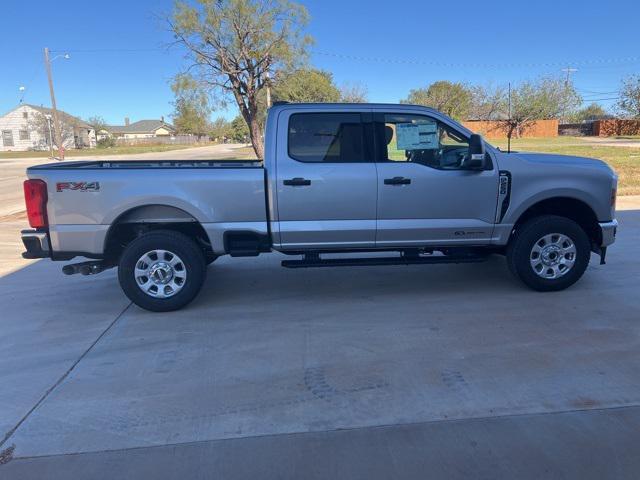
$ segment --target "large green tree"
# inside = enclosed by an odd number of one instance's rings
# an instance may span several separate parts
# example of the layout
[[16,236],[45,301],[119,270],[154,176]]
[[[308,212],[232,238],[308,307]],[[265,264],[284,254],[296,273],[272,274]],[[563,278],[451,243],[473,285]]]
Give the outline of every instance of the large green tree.
[[209,95],[207,91],[199,82],[189,75],[179,75],[174,78],[171,87],[175,95],[173,119],[173,123],[178,133],[182,133],[202,136],[207,134],[210,130],[210,116],[212,112]]
[[437,81],[425,88],[414,89],[410,91],[408,97],[400,102],[403,103],[421,105],[431,107],[449,116],[458,120],[466,120],[469,115],[472,98],[472,93],[469,87],[461,83],[456,83],[448,81]]
[[[271,102],[284,101],[293,103],[310,102],[324,103],[329,102],[339,102],[342,98],[341,92],[335,84],[331,72],[305,67],[286,72],[282,71],[277,72],[270,82],[271,92]],[[262,125],[266,119],[267,107],[267,96],[264,90],[260,94],[258,99],[259,119]]]
[[226,138],[231,138],[231,132],[232,130],[231,123],[224,118],[223,117],[219,117],[211,123],[210,127],[209,134],[211,138],[217,141],[221,141]]
[[624,115],[634,118],[640,118],[640,75],[636,75],[625,78],[622,82],[622,87],[620,93],[620,98],[618,102],[618,107]]
[[596,103],[592,103],[587,106],[576,111],[574,115],[572,115],[571,120],[575,122],[591,121],[596,120],[611,118],[611,114],[610,114],[600,105]]
[[190,70],[195,78],[221,93],[223,98],[233,98],[243,118],[248,126],[252,144],[258,158],[264,158],[264,148],[260,116],[259,95],[269,81],[270,74],[280,70],[289,71],[304,60],[310,39],[302,33],[308,18],[305,7],[288,0],[198,0],[195,4],[182,0],[178,0],[172,17],[168,20],[177,42],[185,48],[192,63]]
[[239,115],[232,120],[230,124],[230,131],[229,129],[231,139],[237,142],[245,142],[250,135],[250,132],[247,124],[243,117]]
[[548,77],[543,77],[533,81],[526,81],[511,90],[511,108],[506,121],[509,138],[513,135],[519,136],[537,120],[546,119],[557,119],[571,115],[582,102],[581,98],[574,89],[573,85],[560,78]]
[[272,101],[305,102],[338,102],[340,99],[340,90],[335,86],[332,74],[326,71],[308,68],[304,68],[281,74],[277,76],[273,84],[272,93]]

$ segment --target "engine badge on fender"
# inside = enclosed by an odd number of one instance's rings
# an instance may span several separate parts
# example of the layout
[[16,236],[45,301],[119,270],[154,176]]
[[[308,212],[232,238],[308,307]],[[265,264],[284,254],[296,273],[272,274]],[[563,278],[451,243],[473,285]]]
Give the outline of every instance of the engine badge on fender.
[[60,182],[56,183],[56,192],[62,192],[67,190],[72,191],[100,191],[100,185],[97,181],[95,182]]

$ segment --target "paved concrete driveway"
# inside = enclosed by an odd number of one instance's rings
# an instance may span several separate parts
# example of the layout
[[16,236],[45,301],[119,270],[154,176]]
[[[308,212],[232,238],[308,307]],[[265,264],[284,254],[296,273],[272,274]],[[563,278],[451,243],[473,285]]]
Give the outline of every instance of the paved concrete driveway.
[[499,256],[479,265],[386,267],[287,270],[279,267],[280,256],[274,254],[252,259],[223,258],[212,265],[202,295],[185,311],[154,315],[129,304],[118,288],[113,270],[94,277],[63,277],[59,263],[14,261],[21,248],[15,243],[21,220],[0,224],[0,293],[2,300],[0,347],[0,429],[13,459],[0,468],[0,478],[386,478],[395,477],[472,478],[638,478],[640,466],[640,210],[621,211],[619,241],[610,251],[608,266],[598,266],[595,256],[584,278],[568,291],[544,294],[529,291],[513,280]]

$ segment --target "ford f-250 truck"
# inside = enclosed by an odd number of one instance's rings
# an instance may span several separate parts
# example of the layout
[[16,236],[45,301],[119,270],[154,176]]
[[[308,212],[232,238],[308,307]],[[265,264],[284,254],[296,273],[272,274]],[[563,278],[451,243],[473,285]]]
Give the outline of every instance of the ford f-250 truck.
[[[94,260],[63,266],[63,273],[93,274],[117,265],[120,285],[127,296],[140,307],[154,311],[176,310],[192,301],[204,282],[207,265],[222,255],[253,256],[275,250],[298,258],[281,261],[284,267],[311,267],[477,262],[492,254],[505,254],[510,270],[531,288],[541,291],[562,290],[581,278],[594,251],[604,260],[607,247],[614,242],[617,225],[615,218],[616,174],[603,162],[592,159],[544,154],[503,152],[484,142],[482,138],[439,112],[420,106],[372,104],[281,104],[270,108],[266,124],[264,163],[247,161],[79,161],[29,167],[24,187],[28,216],[32,230],[23,231],[24,257],[68,260],[80,255]],[[332,255],[347,252],[357,256]]]

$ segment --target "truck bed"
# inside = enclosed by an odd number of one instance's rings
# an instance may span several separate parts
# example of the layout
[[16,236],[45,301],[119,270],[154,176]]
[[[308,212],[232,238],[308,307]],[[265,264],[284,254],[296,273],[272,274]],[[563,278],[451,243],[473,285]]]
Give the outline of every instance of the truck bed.
[[[87,161],[56,163],[35,166],[27,169],[29,179],[40,179],[46,181],[48,194],[47,211],[52,250],[60,252],[81,251],[99,255],[103,250],[106,235],[111,225],[124,219],[136,218],[135,222],[154,221],[154,216],[148,216],[160,206],[166,217],[198,221],[208,234],[215,253],[224,252],[224,234],[228,231],[247,231],[264,235],[268,232],[265,184],[265,172],[260,162],[239,160],[182,160],[124,161]],[[134,210],[147,207],[153,209],[135,213]],[[167,214],[167,207],[175,210]]]
[[229,160],[130,160],[104,161],[78,161],[59,163],[52,163],[33,166],[28,168],[28,171],[33,170],[43,170],[54,169],[58,170],[75,169],[135,169],[158,168],[262,168],[262,161],[254,160],[229,159]]

